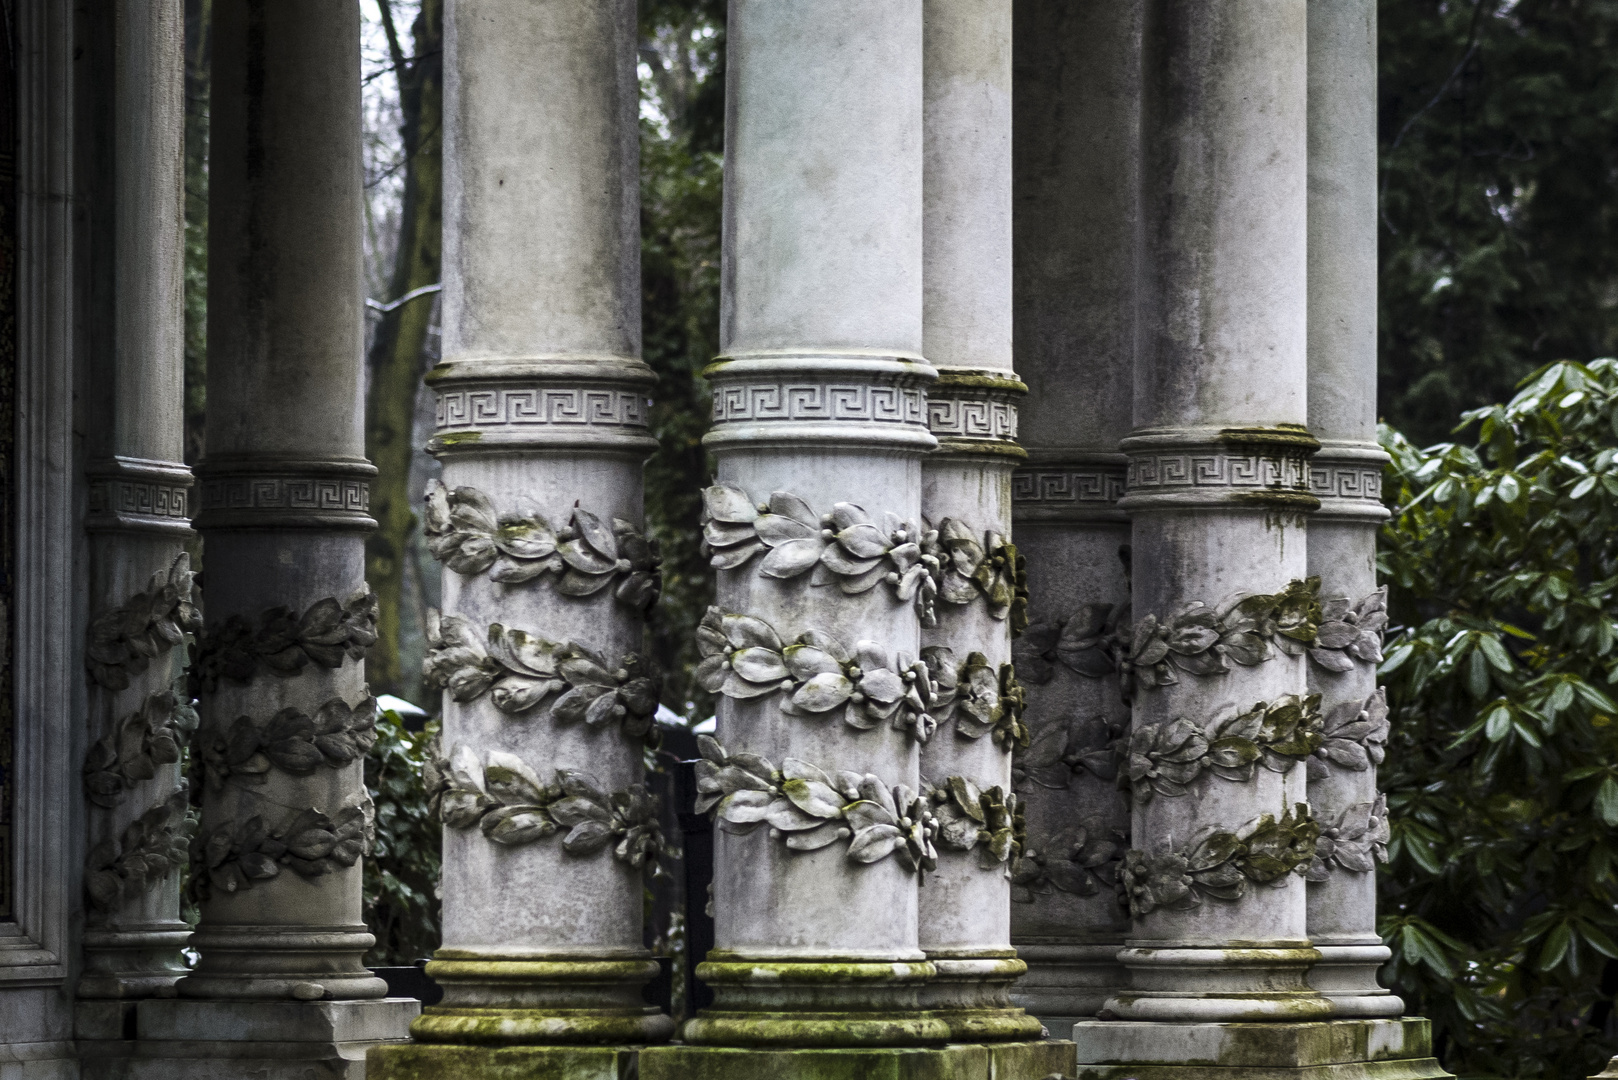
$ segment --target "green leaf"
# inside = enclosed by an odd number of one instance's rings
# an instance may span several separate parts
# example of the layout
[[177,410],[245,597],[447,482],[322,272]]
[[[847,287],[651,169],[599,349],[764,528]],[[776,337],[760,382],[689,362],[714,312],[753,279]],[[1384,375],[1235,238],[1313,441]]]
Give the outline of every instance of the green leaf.
[[1549,971],[1561,965],[1573,944],[1572,932],[1569,926],[1564,922],[1557,925],[1548,936],[1539,956],[1537,966],[1540,971]]
[[1609,774],[1599,785],[1595,798],[1595,807],[1603,822],[1610,827],[1618,828],[1618,780]]
[[1486,737],[1492,742],[1498,742],[1505,738],[1512,728],[1512,715],[1510,709],[1503,704],[1497,706],[1490,711],[1485,722],[1485,729]]
[[1513,670],[1514,664],[1509,654],[1498,638],[1488,635],[1478,635],[1478,646],[1489,661],[1496,669],[1502,672],[1509,672]]

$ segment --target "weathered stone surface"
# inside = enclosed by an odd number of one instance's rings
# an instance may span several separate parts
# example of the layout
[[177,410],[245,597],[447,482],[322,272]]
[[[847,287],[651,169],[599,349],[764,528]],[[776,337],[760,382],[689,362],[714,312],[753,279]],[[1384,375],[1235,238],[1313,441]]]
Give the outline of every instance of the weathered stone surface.
[[1149,1077],[1160,1080],[1176,1076],[1291,1078],[1303,1080],[1447,1077],[1431,1056],[1430,1025],[1425,1019],[1345,1020],[1308,1023],[1198,1023],[1086,1022],[1075,1026],[1074,1038],[1078,1051],[1080,1080],[1121,1080],[1125,1077]]
[[636,1080],[639,1050],[632,1047],[596,1046],[521,1046],[493,1047],[420,1043],[373,1047],[366,1056],[366,1080],[463,1080],[474,1076],[480,1080]]
[[860,1049],[768,1050],[703,1047],[655,1047],[641,1051],[640,1080],[758,1080],[761,1076],[789,1080],[1045,1080],[1054,1075],[1070,1076],[1074,1060],[1072,1043],[1050,1041],[980,1045],[950,1045],[929,1049]]

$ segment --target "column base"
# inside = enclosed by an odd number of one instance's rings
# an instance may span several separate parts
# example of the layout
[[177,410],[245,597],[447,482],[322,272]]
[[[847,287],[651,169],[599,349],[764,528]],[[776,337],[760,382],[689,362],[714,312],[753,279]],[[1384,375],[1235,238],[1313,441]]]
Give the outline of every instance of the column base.
[[608,1045],[661,1042],[673,1034],[673,1021],[655,1007],[643,1004],[640,990],[659,971],[655,961],[648,959],[597,960],[476,958],[456,951],[440,949],[425,970],[444,990],[442,1003],[427,1007],[411,1026],[411,1036],[419,1042],[487,1046]]
[[376,1044],[403,1041],[420,1004],[413,998],[392,998],[360,1001],[261,1002],[148,999],[135,1006],[135,1038],[124,1053],[84,1061],[85,1080],[236,1080],[249,1076],[257,1080],[366,1080],[365,1052]]
[[1009,990],[1014,981],[1026,972],[1026,963],[1008,955],[950,956],[929,952],[928,958],[938,973],[922,988],[920,999],[921,1007],[945,1022],[950,1028],[950,1041],[966,1043],[1018,1041],[1037,1041],[1043,1037],[1044,1029],[1040,1021],[1009,1001]]
[[1309,986],[1305,978],[1310,967],[1320,959],[1314,948],[1128,947],[1117,954],[1130,975],[1130,989],[1116,993],[1106,1004],[1104,1013],[1116,1020],[1184,1024],[1236,1024],[1252,1021],[1283,1023],[1330,1019],[1334,1014],[1332,1002]]
[[371,934],[340,927],[283,929],[256,927],[204,927],[191,936],[190,944],[201,953],[197,968],[174,984],[179,997],[212,1001],[235,1000],[287,1000],[382,999],[387,993],[386,983],[363,967],[362,957],[376,941]]
[[1343,1080],[1442,1080],[1451,1077],[1431,1055],[1430,1024],[1423,1018],[1289,1023],[1174,1023],[1103,1021],[1082,1022],[1074,1026],[1078,1080]]
[[127,931],[86,930],[83,943],[85,962],[76,990],[79,999],[133,999],[169,994],[179,978],[189,974],[179,954],[193,934],[190,928],[180,924],[181,930]]
[[1379,941],[1371,944],[1345,945],[1313,944],[1322,957],[1309,971],[1308,980],[1310,987],[1325,996],[1332,1004],[1335,1016],[1341,1018],[1387,1018],[1401,1016],[1404,1010],[1403,1000],[1378,984],[1377,971],[1391,958],[1391,950]]
[[948,1045],[930,1048],[899,1048],[748,1049],[686,1046],[649,1047],[640,1053],[639,1080],[879,1080],[1045,1080],[1054,1075],[1071,1076],[1075,1061],[1074,1044],[1062,1040],[984,1045]]
[[375,1046],[367,1054],[365,1080],[635,1080],[639,1048],[623,1046],[474,1046],[416,1043]]
[[1116,957],[1124,945],[1120,942],[1102,945],[1024,944],[1017,946],[1018,955],[1028,966],[1028,972],[1010,990],[1010,1001],[1039,1019],[1048,1033],[1048,1038],[1069,1039],[1075,1023],[1094,1019],[1109,999],[1128,983],[1128,974]]

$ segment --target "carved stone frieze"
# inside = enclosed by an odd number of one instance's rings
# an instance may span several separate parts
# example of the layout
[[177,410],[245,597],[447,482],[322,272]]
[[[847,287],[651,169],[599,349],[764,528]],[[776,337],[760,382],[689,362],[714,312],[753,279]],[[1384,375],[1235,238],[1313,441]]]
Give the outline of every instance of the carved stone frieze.
[[985,788],[966,777],[950,776],[941,785],[933,786],[924,781],[923,785],[938,825],[937,842],[943,849],[961,852],[978,851],[979,866],[985,869],[999,868],[1017,856],[1022,851],[1024,822],[1018,797],[997,785]]
[[938,453],[994,454],[1021,459],[1027,456],[1018,444],[1018,401],[1026,395],[1027,387],[1008,370],[940,367],[938,381],[929,390],[927,400],[928,429],[939,441]]
[[189,469],[179,463],[117,457],[89,469],[88,501],[84,527],[91,532],[109,531],[166,534],[182,538],[192,535],[189,500],[193,478]]
[[265,783],[272,768],[296,776],[312,775],[319,768],[342,768],[365,756],[376,742],[377,703],[370,695],[352,708],[341,698],[329,699],[311,717],[295,707],[284,708],[264,721],[241,715],[227,728],[218,726],[199,732],[195,747],[209,789],[220,790],[228,780],[255,785]]
[[1200,906],[1207,899],[1234,902],[1245,896],[1252,885],[1283,887],[1288,874],[1305,875],[1314,859],[1319,828],[1306,804],[1300,803],[1277,819],[1266,813],[1233,830],[1214,825],[1197,830],[1181,848],[1164,847],[1150,852],[1134,848],[1126,852],[1119,874],[1119,893],[1137,919],[1159,909],[1182,911]]
[[517,387],[504,386],[474,389],[441,390],[437,395],[435,421],[440,430],[542,427],[580,428],[591,427],[646,429],[645,393],[625,389],[537,386]]
[[185,864],[197,819],[189,804],[188,789],[183,779],[169,797],[129,823],[117,841],[108,840],[95,845],[87,855],[85,870],[85,889],[92,908],[103,913],[114,911],[125,901],[141,894]]
[[1385,796],[1379,793],[1374,800],[1352,804],[1339,813],[1334,822],[1322,826],[1316,844],[1315,853],[1305,876],[1311,882],[1327,881],[1337,870],[1361,874],[1375,872],[1376,864],[1388,862],[1387,845],[1391,838]]
[[436,394],[435,433],[426,448],[436,454],[485,454],[540,449],[588,448],[632,452],[656,446],[648,427],[648,396],[656,377],[638,358],[606,356],[557,356],[507,360],[485,358],[442,363],[425,378]]
[[715,425],[746,421],[755,423],[789,421],[874,423],[901,425],[925,424],[926,393],[919,387],[871,384],[848,381],[801,381],[789,378],[727,384],[714,390],[712,419]]
[[201,627],[201,615],[193,600],[193,577],[188,553],[180,552],[168,570],[156,572],[145,590],[136,594],[119,607],[98,615],[89,625],[85,665],[97,684],[114,691],[128,689],[134,676],[146,671],[150,663],[184,641],[186,633],[197,633]]
[[513,585],[553,575],[558,593],[576,597],[592,596],[615,584],[614,598],[639,612],[651,609],[661,591],[661,558],[656,540],[648,540],[629,522],[614,518],[610,528],[592,513],[575,505],[568,525],[555,529],[537,512],[527,508],[499,514],[486,494],[467,485],[450,489],[434,478],[427,487],[424,531],[431,554],[457,573],[470,576],[486,573],[492,581]]
[[640,784],[630,785],[625,791],[609,793],[594,776],[580,770],[558,768],[549,784],[516,755],[490,750],[483,764],[471,748],[461,743],[446,758],[432,753],[423,767],[432,815],[449,827],[464,831],[476,827],[491,841],[506,846],[523,846],[563,831],[562,849],[570,855],[589,856],[610,848],[615,858],[636,867],[658,857],[664,845],[657,814],[657,800]]
[[1283,512],[1305,512],[1319,508],[1319,499],[1310,492],[1309,459],[1321,444],[1301,428],[1239,428],[1206,433],[1192,432],[1135,435],[1123,440],[1121,447],[1127,456],[1126,493],[1121,505],[1125,511],[1167,506],[1192,507],[1245,506]]
[[921,654],[933,684],[930,713],[938,724],[943,725],[953,720],[956,732],[962,738],[977,739],[992,733],[995,742],[1008,752],[1028,744],[1029,733],[1022,719],[1026,701],[1011,664],[1001,664],[997,671],[980,652],[971,652],[964,661],[959,661],[952,649],[941,645],[922,648]]
[[140,709],[124,718],[113,730],[92,744],[83,766],[85,797],[95,804],[109,809],[119,805],[126,791],[140,782],[153,779],[159,766],[178,763],[181,759],[181,751],[198,725],[198,717],[189,700],[174,690],[164,690],[149,695]]
[[496,709],[508,715],[522,718],[554,694],[560,694],[550,708],[551,719],[562,724],[583,721],[594,728],[620,723],[626,736],[643,737],[650,731],[662,690],[662,676],[648,659],[637,654],[625,655],[614,668],[601,656],[573,642],[552,642],[526,631],[493,624],[480,636],[466,617],[429,611],[423,674],[430,687],[447,689],[452,699],[466,704],[488,694]]
[[1340,702],[1327,711],[1322,722],[1321,742],[1308,762],[1309,775],[1313,780],[1328,777],[1334,767],[1356,772],[1364,772],[1382,764],[1391,727],[1385,690],[1379,686],[1364,702],[1352,701]]
[[1042,841],[1025,841],[1023,849],[1011,866],[1011,901],[1028,905],[1057,892],[1083,897],[1095,896],[1105,888],[1117,888],[1117,873],[1129,839],[1123,834],[1093,822],[1083,822],[1054,834]]
[[755,445],[770,444],[872,445],[921,451],[935,449],[937,441],[928,429],[927,404],[928,387],[938,378],[935,370],[919,360],[861,355],[762,355],[721,358],[704,371],[712,386],[712,428],[704,443],[717,449],[739,440]]
[[1309,461],[1309,490],[1322,504],[1314,517],[1359,520],[1373,525],[1386,519],[1390,512],[1382,503],[1383,470],[1389,456],[1374,444],[1328,444]]
[[1320,749],[1323,740],[1319,696],[1284,695],[1273,702],[1259,702],[1245,712],[1230,708],[1229,715],[1200,724],[1182,717],[1156,726],[1136,727],[1128,741],[1127,773],[1136,804],[1148,803],[1155,794],[1176,798],[1190,793],[1189,785],[1205,772],[1235,783],[1252,781],[1259,765],[1284,775]]
[[331,529],[373,529],[376,523],[369,515],[370,481],[377,471],[365,461],[277,461],[272,459],[247,462],[224,460],[206,462],[199,469],[199,502],[197,522],[200,529],[313,527]]
[[1012,512],[1014,521],[1128,521],[1117,505],[1125,495],[1126,465],[1123,455],[1075,454],[1073,460],[1059,460],[1046,453],[1015,471],[1012,483]]
[[191,676],[198,687],[211,691],[222,677],[244,684],[263,672],[287,678],[296,675],[311,663],[330,669],[340,668],[345,658],[361,662],[376,639],[377,597],[362,587],[343,600],[327,596],[300,614],[286,607],[267,608],[256,621],[237,614],[201,633],[191,667]]
[[698,736],[701,758],[696,765],[698,790],[697,813],[707,813],[725,832],[742,836],[768,825],[771,836],[778,837],[791,852],[813,851],[846,840],[848,860],[867,865],[893,856],[908,870],[921,874],[937,868],[936,839],[940,827],[925,796],[901,784],[891,786],[872,774],[825,770],[797,759],[787,758],[779,771],[769,760],[753,754],[730,754],[710,736]]
[[938,725],[929,712],[937,692],[926,663],[897,654],[878,642],[860,641],[853,648],[818,630],[808,630],[789,644],[763,620],[709,608],[697,630],[701,661],[695,675],[705,690],[739,700],[782,694],[777,708],[788,715],[827,715],[840,712],[846,725],[859,730],[870,730],[885,722],[925,744]]
[[205,901],[215,889],[230,893],[252,888],[255,882],[273,879],[286,867],[304,878],[316,879],[354,865],[371,850],[374,842],[374,808],[368,797],[340,808],[333,817],[315,808],[290,811],[272,828],[261,815],[224,821],[193,837],[190,845],[192,898]]

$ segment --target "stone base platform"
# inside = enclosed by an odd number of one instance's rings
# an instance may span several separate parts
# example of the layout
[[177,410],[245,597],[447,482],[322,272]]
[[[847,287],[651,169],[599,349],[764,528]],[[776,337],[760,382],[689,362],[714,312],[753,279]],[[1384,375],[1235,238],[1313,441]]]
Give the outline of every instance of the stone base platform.
[[1068,1042],[1044,1041],[1036,1042],[946,1046],[930,1048],[810,1049],[758,1049],[697,1046],[665,1046],[645,1048],[640,1055],[639,1080],[1046,1080],[1053,1075],[1071,1076],[1074,1065],[1074,1045]]
[[94,1020],[82,1013],[79,1021],[84,1080],[327,1080],[366,1080],[366,1050],[381,1043],[399,1042],[407,1038],[409,1025],[419,1012],[420,1003],[411,997],[344,1001],[281,1001],[150,999],[123,1005],[124,1040],[113,1039],[111,1010],[102,1020],[109,1030],[91,1033]]
[[1188,1023],[1084,1021],[1074,1025],[1072,1037],[1077,1048],[1077,1080],[1356,1080],[1453,1080],[1431,1055],[1430,1023],[1422,1018],[1289,1023]]
[[375,1046],[367,1055],[366,1080],[635,1080],[640,1047],[546,1046],[516,1046],[498,1047],[421,1043]]

